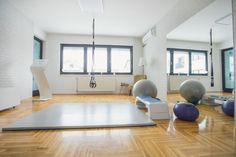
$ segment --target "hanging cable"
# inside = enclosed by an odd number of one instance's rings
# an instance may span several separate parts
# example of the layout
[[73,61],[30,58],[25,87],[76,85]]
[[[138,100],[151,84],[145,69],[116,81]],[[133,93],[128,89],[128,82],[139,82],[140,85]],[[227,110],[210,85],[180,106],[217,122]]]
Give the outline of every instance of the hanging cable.
[[92,59],[91,74],[91,78],[89,84],[90,88],[96,88],[97,85],[95,80],[94,69],[94,61],[95,63],[94,59],[95,45],[94,39],[95,37],[95,20],[93,17],[92,32],[93,30],[92,35],[93,40],[92,45]]
[[211,87],[214,87],[214,77],[213,64],[213,56],[212,52],[213,54],[212,47],[212,28],[210,28],[210,49],[211,63]]

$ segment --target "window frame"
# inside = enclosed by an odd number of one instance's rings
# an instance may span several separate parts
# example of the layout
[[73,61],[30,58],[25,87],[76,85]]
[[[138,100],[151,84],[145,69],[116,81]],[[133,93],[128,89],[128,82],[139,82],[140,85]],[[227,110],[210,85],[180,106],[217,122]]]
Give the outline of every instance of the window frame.
[[[169,75],[184,75],[201,76],[208,76],[208,51],[206,50],[202,50],[188,49],[172,48],[167,48],[168,53],[170,53],[170,71]],[[188,73],[174,73],[174,55],[175,51],[180,51],[189,53],[188,54],[189,62],[189,66]],[[203,53],[205,56],[205,64],[206,62],[205,68],[207,72],[206,74],[198,74],[192,73],[192,53]]]
[[[88,48],[92,47],[92,44],[69,44],[61,43],[60,46],[60,74],[76,74],[87,75],[91,73],[89,72],[87,72],[87,56]],[[64,47],[83,47],[84,49],[84,67],[83,72],[64,72],[62,71],[63,67],[63,51]],[[130,49],[130,72],[115,72],[115,74],[120,75],[132,75],[133,73],[133,46],[119,45],[95,45],[95,48],[106,48],[107,50],[107,72],[94,72],[91,74],[100,75],[114,75],[113,71],[112,73],[111,70],[111,49],[114,48],[119,48]]]
[[[227,88],[225,84],[226,83],[225,80],[225,66],[224,62],[225,56],[225,52],[230,50],[234,50],[234,48],[235,47],[230,47],[228,48],[222,49],[221,52],[221,60],[222,74],[222,88],[224,92],[231,92],[234,90],[230,88]],[[232,52],[235,53],[234,51]]]
[[38,37],[34,36],[34,40],[35,40],[40,43],[40,55],[39,59],[42,59],[43,57],[43,40],[39,39]]
[[[33,41],[33,45],[35,40],[36,41],[39,42],[40,46],[40,50],[38,51],[40,51],[39,54],[40,52],[39,57],[38,59],[43,59],[43,47],[44,45],[43,40],[42,40],[39,38],[35,36],[34,35]],[[34,90],[32,86],[32,95],[35,96],[39,96],[39,89]],[[33,54],[34,52],[34,45],[33,47]],[[33,78],[33,83],[35,83],[34,79]],[[34,59],[34,53],[33,55],[33,61]]]

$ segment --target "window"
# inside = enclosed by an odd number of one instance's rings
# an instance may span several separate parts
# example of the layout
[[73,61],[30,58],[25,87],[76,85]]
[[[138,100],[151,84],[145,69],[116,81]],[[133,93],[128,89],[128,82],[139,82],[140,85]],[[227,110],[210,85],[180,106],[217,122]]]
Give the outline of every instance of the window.
[[176,49],[168,48],[167,57],[167,73],[169,73],[173,75],[177,74],[194,75],[207,75],[207,51],[198,50],[180,49]]
[[83,72],[84,66],[84,49],[81,47],[64,47],[63,50],[63,63],[62,72]]
[[[94,57],[94,72],[100,72],[104,73],[107,72],[107,48],[95,48]],[[92,64],[92,47],[90,48],[88,48],[87,55],[87,72],[91,72]]]
[[170,53],[171,52],[167,51],[167,73],[170,74],[170,66],[171,62]]
[[[133,71],[132,66],[133,68],[132,57],[132,46],[125,46],[105,45],[96,45],[95,48],[94,55],[94,59],[93,72],[97,74],[114,74],[112,73],[121,74],[132,74]],[[91,72],[92,66],[92,45],[67,44],[61,44],[61,52],[60,73],[63,74],[87,74]]]
[[112,48],[111,51],[111,72],[113,72],[118,73],[116,72],[125,73],[131,73],[131,60],[130,51],[129,49],[119,48]]
[[181,73],[183,74],[187,74],[189,70],[189,56],[188,52],[187,52],[178,51],[174,53],[173,56],[173,73],[181,74]]
[[206,67],[206,54],[199,52],[192,52],[191,55],[191,73],[194,74],[207,74]]

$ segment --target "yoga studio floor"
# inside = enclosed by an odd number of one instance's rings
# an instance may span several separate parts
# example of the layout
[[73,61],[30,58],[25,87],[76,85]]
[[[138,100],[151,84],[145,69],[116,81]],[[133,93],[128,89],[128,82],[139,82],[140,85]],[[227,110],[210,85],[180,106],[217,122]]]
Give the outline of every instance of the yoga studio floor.
[[[174,117],[170,120],[155,120],[156,126],[133,127],[111,128],[83,129],[46,130],[30,131],[12,131],[0,132],[0,157],[88,157],[163,157],[187,157],[191,156],[228,157],[236,157],[236,128],[234,124],[233,118],[225,115],[217,108],[211,106],[201,105],[197,105],[201,115],[196,122],[187,122],[179,120]],[[56,103],[86,103],[84,102],[108,103],[121,102],[134,103],[134,99],[130,96],[114,95],[54,95],[52,100],[41,102],[37,101],[36,98],[25,99],[20,105],[15,108],[0,112],[0,127],[2,128],[17,121],[18,120],[35,112],[51,106]],[[171,113],[174,104],[177,100],[182,100],[178,94],[171,94],[167,96]]]

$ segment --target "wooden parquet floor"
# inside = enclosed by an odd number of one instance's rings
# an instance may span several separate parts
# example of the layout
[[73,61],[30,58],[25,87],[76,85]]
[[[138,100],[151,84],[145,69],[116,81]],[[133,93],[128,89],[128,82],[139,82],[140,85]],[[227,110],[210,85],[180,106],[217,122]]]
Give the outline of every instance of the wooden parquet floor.
[[[176,119],[172,112],[172,120],[156,120],[158,126],[140,127],[110,128],[108,129],[78,129],[56,130],[26,131],[18,131],[0,132],[0,157],[236,157],[236,128],[234,124],[233,118],[225,115],[211,106],[201,105],[197,105],[201,115],[196,122],[187,122]],[[123,101],[134,102],[133,98],[129,96],[113,95],[54,95],[52,100],[42,102],[35,100],[38,98],[30,98],[25,100],[18,106],[14,109],[11,109],[0,112],[0,126],[1,128],[23,117],[46,107],[56,102],[102,102]],[[167,96],[171,113],[174,103],[178,100],[181,100],[180,96],[176,94],[171,94]]]

